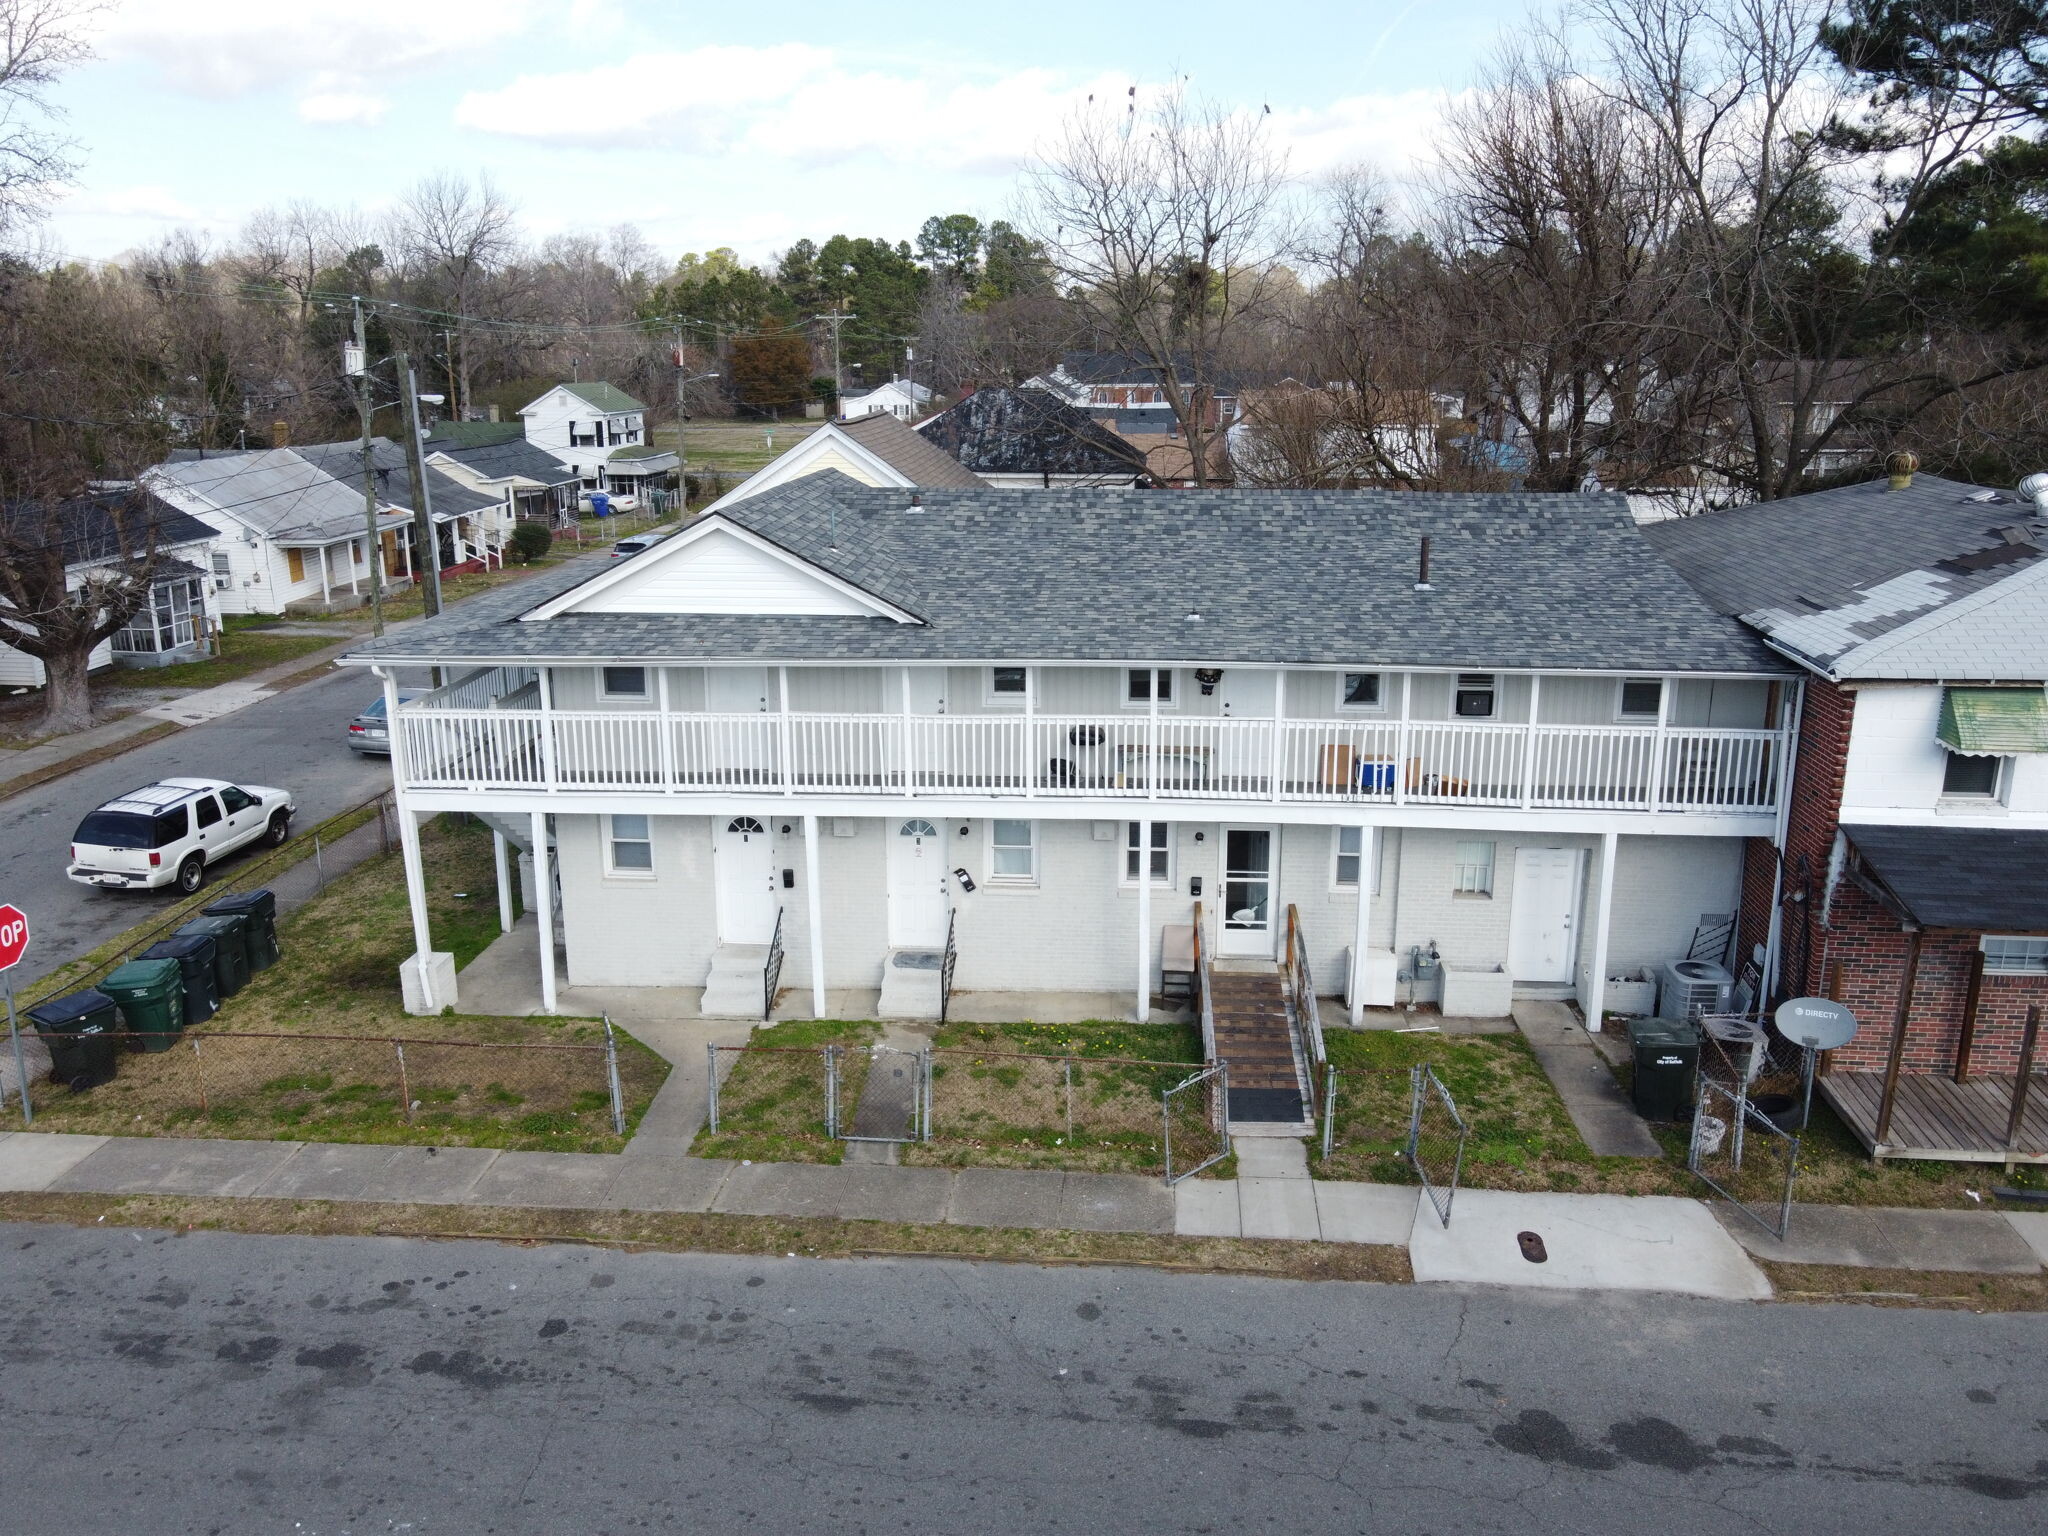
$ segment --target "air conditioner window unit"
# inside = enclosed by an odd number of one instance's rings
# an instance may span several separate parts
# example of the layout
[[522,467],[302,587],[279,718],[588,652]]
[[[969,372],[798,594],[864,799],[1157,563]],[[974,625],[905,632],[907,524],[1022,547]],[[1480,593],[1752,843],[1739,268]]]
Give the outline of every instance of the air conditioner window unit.
[[1727,969],[1710,961],[1691,959],[1669,963],[1659,969],[1658,1013],[1662,1017],[1677,1019],[1695,1019],[1704,1014],[1730,1012],[1734,978]]

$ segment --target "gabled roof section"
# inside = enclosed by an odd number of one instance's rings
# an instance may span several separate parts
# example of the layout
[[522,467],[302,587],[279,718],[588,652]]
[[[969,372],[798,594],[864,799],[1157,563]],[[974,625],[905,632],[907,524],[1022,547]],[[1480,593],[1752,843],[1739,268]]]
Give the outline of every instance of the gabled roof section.
[[924,488],[981,489],[986,483],[914,428],[886,412],[879,412],[838,424],[837,429],[895,469],[904,479],[904,484]]
[[486,479],[499,480],[518,477],[551,487],[574,483],[579,477],[553,455],[518,436],[508,440],[475,445],[429,440],[426,444],[430,465],[437,458],[444,458]]
[[879,488],[981,488],[984,483],[921,439],[915,431],[889,415],[882,414],[849,422],[831,422],[817,429],[709,506],[706,512],[718,512],[770,490],[819,473],[834,471],[856,484]]
[[[1793,669],[1734,620],[1717,615],[1645,543],[1620,495],[1100,489],[922,490],[865,487],[844,476],[817,473],[732,504],[704,521],[731,526],[917,620],[909,623],[836,615],[557,611],[596,589],[594,562],[578,561],[353,650],[351,661],[430,665],[697,661],[883,665],[1019,661],[1124,664],[1347,666],[1784,676]],[[1415,591],[1419,542],[1431,536],[1432,589]],[[615,567],[661,560],[660,547]]]
[[[152,546],[161,551],[210,541],[220,536],[216,529],[146,493],[112,492],[70,499],[53,505],[20,501],[0,503],[0,529],[11,543],[23,548],[43,548],[52,540],[61,543],[67,567],[143,557]],[[160,568],[173,562],[159,560]]]
[[609,413],[645,412],[645,405],[608,382],[567,382],[556,385],[516,413],[524,416],[556,389],[565,391],[600,412]]
[[1146,471],[1143,452],[1045,388],[982,388],[918,427],[918,435],[971,472],[1010,474],[1083,475],[1127,482]]
[[535,608],[524,617],[529,621],[545,621],[573,615],[628,614],[668,614],[836,617],[919,623],[916,616],[817,564],[726,518],[707,515],[685,530]]

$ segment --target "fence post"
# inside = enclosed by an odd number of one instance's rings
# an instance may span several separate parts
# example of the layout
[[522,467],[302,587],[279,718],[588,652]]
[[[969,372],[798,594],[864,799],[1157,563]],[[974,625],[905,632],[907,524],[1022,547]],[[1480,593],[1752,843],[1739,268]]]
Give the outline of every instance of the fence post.
[[200,1039],[197,1035],[190,1037],[195,1063],[195,1075],[197,1080],[199,1105],[203,1115],[210,1113],[206,1092]]
[[28,1077],[15,1008],[11,976],[4,980],[5,1003],[19,1090],[24,1127],[32,1126],[33,1118]]
[[1074,1144],[1072,1058],[1065,1056],[1062,1060],[1065,1100],[1065,1118],[1067,1145],[1071,1148]]
[[708,1129],[714,1136],[719,1130],[718,1048],[716,1044],[707,1044],[709,1094],[708,1101]]
[[1331,1156],[1333,1145],[1334,1112],[1337,1094],[1336,1086],[1338,1074],[1335,1068],[1325,1068],[1325,1097],[1321,1143],[1321,1155],[1325,1160]]
[[316,869],[316,889],[324,891],[325,882],[324,863],[321,840],[317,830],[313,835],[313,852]]
[[402,1111],[406,1124],[410,1126],[413,1122],[412,1105],[409,1089],[409,1082],[402,1044],[394,1039],[393,1044],[397,1062]]
[[921,1051],[922,1065],[922,1099],[923,1115],[921,1140],[928,1142],[932,1139],[933,1132],[932,1123],[933,1093],[931,1048],[927,1046]]
[[838,1047],[832,1043],[823,1047],[825,1079],[825,1110],[827,1139],[838,1139]]
[[380,840],[380,855],[388,856],[390,852],[389,831],[385,816],[385,802],[381,797],[377,800],[375,808]]
[[613,1123],[616,1134],[622,1137],[627,1133],[614,1033],[607,1014],[603,1016],[605,1039],[605,1060]]
[[1419,1145],[1419,1130],[1421,1117],[1423,1088],[1422,1071],[1421,1066],[1412,1066],[1410,1070],[1411,1086],[1411,1111],[1406,1150],[1411,1166],[1417,1163]]

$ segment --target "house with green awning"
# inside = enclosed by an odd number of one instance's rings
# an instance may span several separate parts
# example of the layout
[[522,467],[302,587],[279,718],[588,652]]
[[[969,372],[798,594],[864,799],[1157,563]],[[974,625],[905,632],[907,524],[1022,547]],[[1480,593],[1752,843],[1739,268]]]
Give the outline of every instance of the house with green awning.
[[1875,1156],[2048,1163],[2048,1088],[2032,1093],[2048,1063],[2041,1018],[2048,1005],[2048,509],[2019,491],[1908,474],[1654,526],[1644,533],[1715,608],[1742,621],[1806,672],[1782,856],[1758,839],[1749,848],[1740,942],[1772,954],[1771,996],[1825,995],[1849,1004],[1861,1024],[1856,1040],[1832,1054],[1821,1092]]

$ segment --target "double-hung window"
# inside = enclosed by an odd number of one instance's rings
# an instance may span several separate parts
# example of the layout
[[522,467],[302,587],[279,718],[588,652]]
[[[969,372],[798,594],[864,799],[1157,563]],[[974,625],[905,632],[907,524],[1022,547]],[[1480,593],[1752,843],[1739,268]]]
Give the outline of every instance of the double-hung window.
[[997,884],[1030,884],[1036,882],[1036,823],[1028,820],[995,819],[990,822],[990,880]]
[[1495,855],[1495,844],[1491,841],[1457,841],[1453,850],[1453,894],[1464,896],[1491,897],[1493,890]]
[[1148,868],[1151,882],[1154,886],[1172,884],[1173,845],[1171,824],[1166,822],[1126,822],[1122,882],[1128,885],[1137,885],[1141,866]]
[[[1332,886],[1340,890],[1354,890],[1358,888],[1368,842],[1365,829],[1357,826],[1339,826],[1334,829],[1334,863]],[[1372,892],[1378,894],[1379,872],[1376,864],[1371,872]]]
[[608,818],[607,872],[615,875],[646,876],[653,874],[653,865],[650,817],[643,815],[613,815]]
[[1174,699],[1174,674],[1172,669],[1128,669],[1125,701],[1126,707],[1142,707],[1151,704],[1156,688],[1157,702],[1161,708],[1171,707]]

